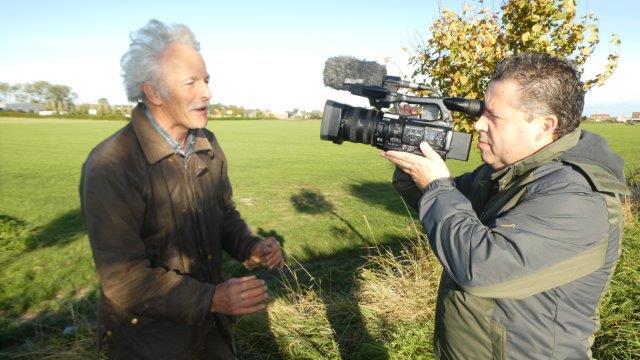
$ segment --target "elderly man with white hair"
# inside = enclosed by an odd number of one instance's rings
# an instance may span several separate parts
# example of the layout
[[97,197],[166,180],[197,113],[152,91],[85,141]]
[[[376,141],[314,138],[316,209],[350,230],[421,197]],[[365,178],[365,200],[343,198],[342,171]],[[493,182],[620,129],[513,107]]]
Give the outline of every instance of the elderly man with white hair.
[[231,187],[227,174],[227,160],[213,133],[205,129],[210,98],[209,75],[192,32],[185,25],[167,25],[152,19],[142,28],[132,33],[130,47],[121,60],[123,78],[129,100],[138,103],[132,114],[132,121],[94,148],[83,166],[80,187],[81,204],[101,288],[99,310],[99,345],[106,341],[108,357],[115,359],[233,359],[236,353],[233,338],[234,316],[263,311],[268,294],[264,281],[253,276],[224,280],[220,259],[223,250],[250,268],[261,264],[269,268],[281,268],[284,262],[280,244],[273,238],[264,239],[252,233],[234,206]]

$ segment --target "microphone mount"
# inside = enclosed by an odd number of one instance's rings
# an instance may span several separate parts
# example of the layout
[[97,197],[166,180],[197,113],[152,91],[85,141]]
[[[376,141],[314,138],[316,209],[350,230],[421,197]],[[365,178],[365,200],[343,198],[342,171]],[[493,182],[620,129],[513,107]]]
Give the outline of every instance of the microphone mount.
[[[393,104],[405,103],[423,106],[438,106],[442,115],[442,121],[448,122],[452,122],[451,114],[447,111],[442,111],[445,109],[464,113],[471,116],[480,116],[484,108],[484,104],[481,100],[477,100],[454,97],[441,98],[423,97],[400,94],[384,87],[373,85],[352,84],[348,87],[351,94],[368,98],[370,105],[378,109],[388,108]],[[394,87],[396,83],[391,83]]]

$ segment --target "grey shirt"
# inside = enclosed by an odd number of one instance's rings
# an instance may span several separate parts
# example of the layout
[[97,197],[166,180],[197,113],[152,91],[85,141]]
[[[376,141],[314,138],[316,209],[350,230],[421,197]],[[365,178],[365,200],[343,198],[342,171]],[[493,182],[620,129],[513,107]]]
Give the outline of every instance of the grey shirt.
[[186,145],[186,149],[183,149],[179,143],[168,134],[157,122],[151,113],[145,105],[144,107],[144,111],[147,118],[151,124],[154,129],[158,132],[171,148],[173,152],[181,156],[185,160],[194,152],[195,146],[195,138],[194,129],[189,129],[187,137]]

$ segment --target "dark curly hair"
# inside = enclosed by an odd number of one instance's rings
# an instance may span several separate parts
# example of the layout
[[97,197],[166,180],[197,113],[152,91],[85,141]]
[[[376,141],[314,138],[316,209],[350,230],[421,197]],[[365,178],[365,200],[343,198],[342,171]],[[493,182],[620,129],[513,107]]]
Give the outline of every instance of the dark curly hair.
[[554,133],[554,138],[557,139],[577,128],[580,122],[584,104],[584,95],[583,84],[580,80],[580,74],[569,61],[555,57],[547,53],[525,52],[505,58],[498,63],[491,78],[491,81],[507,80],[515,80],[521,87],[519,99],[519,104],[521,108],[532,116],[549,115],[555,115],[558,120],[558,126]]

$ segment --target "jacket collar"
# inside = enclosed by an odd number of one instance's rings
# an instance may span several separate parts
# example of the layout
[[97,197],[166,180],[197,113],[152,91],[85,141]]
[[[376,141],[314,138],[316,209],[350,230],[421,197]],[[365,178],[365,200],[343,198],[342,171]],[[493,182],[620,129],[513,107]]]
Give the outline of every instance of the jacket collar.
[[[142,149],[149,164],[154,164],[163,159],[175,153],[171,147],[153,127],[145,114],[143,103],[139,103],[132,111],[132,125]],[[194,152],[205,152],[209,153],[210,157],[214,156],[213,150],[203,130],[204,129],[196,129],[195,136],[195,148]]]
[[563,136],[559,139],[545,146],[535,153],[519,161],[491,174],[491,181],[499,181],[501,189],[512,181],[511,180],[547,162],[558,159],[561,155],[576,145],[580,138],[582,129],[578,128]]

